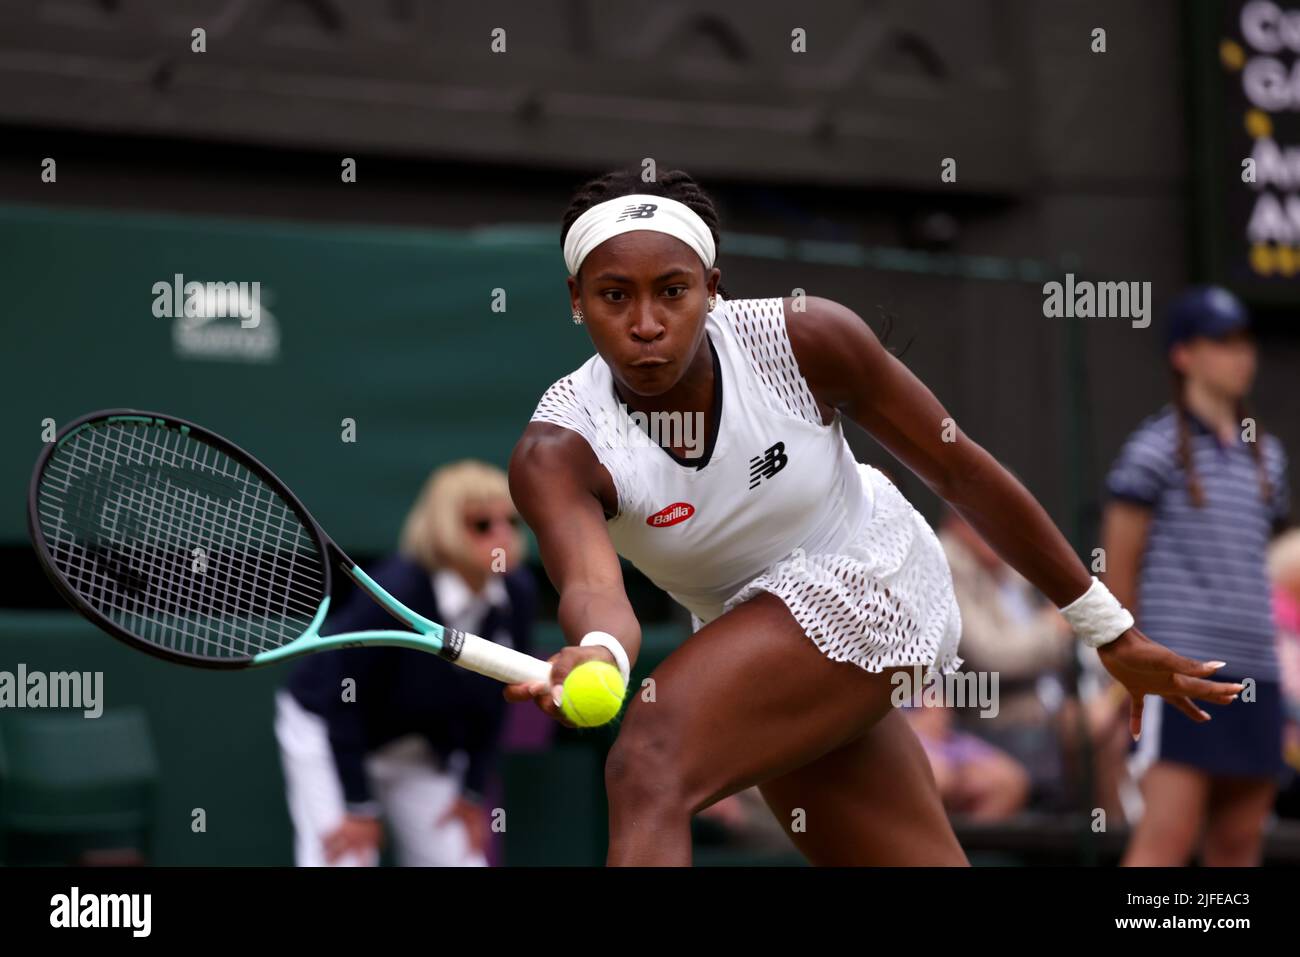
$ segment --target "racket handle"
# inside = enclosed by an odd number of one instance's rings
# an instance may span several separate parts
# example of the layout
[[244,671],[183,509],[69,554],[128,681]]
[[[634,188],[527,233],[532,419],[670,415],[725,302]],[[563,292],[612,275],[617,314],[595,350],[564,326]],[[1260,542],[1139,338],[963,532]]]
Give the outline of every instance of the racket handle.
[[551,663],[471,634],[465,634],[460,652],[454,663],[459,666],[502,682],[511,684],[523,682],[550,681]]

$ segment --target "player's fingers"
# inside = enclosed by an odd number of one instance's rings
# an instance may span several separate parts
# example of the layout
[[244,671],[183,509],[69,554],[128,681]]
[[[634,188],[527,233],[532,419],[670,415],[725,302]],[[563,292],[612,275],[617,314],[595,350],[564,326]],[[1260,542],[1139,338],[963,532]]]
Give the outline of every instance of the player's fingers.
[[1173,706],[1193,720],[1202,723],[1211,720],[1210,716],[1192,703],[1190,699],[1182,696],[1171,695],[1162,697]]
[[1155,645],[1159,650],[1159,666],[1181,674],[1196,677],[1208,677],[1223,667],[1227,663],[1218,661],[1206,662],[1184,656],[1173,651],[1162,645]]
[[1173,678],[1173,685],[1176,690],[1186,696],[1209,700],[1219,703],[1226,703],[1245,688],[1243,684],[1234,682],[1218,682],[1200,678],[1191,677],[1177,673]]
[[533,697],[533,686],[541,683],[536,682],[521,682],[506,685],[503,690],[503,695],[507,701],[516,702],[521,702],[526,701]]
[[535,700],[544,713],[564,726],[570,728],[577,728],[564,715],[560,706],[557,702],[562,700],[563,686],[558,684],[552,686],[544,693],[538,695]]
[[1212,661],[1206,662],[1184,656],[1159,643],[1152,641],[1139,633],[1141,640],[1137,645],[1129,645],[1123,650],[1133,653],[1131,663],[1143,670],[1167,671],[1192,677],[1206,678],[1212,675],[1227,664],[1221,661]]
[[589,657],[590,649],[570,647],[552,664],[551,681],[555,687],[561,687],[570,672]]
[[1135,741],[1139,738],[1141,729],[1144,706],[1144,695],[1140,694],[1134,694],[1131,699],[1130,718],[1130,735]]
[[1244,685],[1228,685],[1227,687],[1212,694],[1197,694],[1190,696],[1192,697],[1215,704],[1226,705],[1237,699],[1244,689]]
[[554,717],[559,711],[554,694],[554,689],[559,686],[546,685],[542,683],[537,683],[532,686],[534,690],[532,696],[538,707],[549,716]]

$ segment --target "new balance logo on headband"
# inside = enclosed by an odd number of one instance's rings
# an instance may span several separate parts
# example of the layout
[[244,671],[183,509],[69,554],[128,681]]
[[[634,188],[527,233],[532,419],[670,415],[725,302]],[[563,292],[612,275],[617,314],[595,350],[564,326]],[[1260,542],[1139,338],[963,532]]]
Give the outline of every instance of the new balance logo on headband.
[[756,487],[762,479],[771,477],[784,468],[788,461],[783,442],[778,442],[764,451],[763,456],[755,456],[750,458],[750,478],[749,489]]
[[627,219],[638,219],[653,218],[655,210],[659,207],[656,204],[645,203],[628,206],[624,208],[614,222],[621,222]]

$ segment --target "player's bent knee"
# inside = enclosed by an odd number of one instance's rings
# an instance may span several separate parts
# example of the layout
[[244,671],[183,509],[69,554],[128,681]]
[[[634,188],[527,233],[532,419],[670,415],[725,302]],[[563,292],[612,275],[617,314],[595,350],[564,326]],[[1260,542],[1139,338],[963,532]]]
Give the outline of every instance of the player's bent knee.
[[679,743],[668,728],[648,725],[625,725],[607,755],[605,766],[605,781],[608,798],[611,804],[629,805],[646,808],[656,806],[669,810],[686,810],[689,803],[685,792]]

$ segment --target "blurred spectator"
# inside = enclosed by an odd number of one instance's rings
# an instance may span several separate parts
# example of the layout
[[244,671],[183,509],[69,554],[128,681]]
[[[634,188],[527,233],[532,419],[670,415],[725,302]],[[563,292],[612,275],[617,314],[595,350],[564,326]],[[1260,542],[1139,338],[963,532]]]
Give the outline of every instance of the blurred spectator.
[[1072,635],[1062,616],[1021,575],[1009,566],[956,511],[946,509],[938,535],[950,565],[963,625],[960,651],[967,671],[998,673],[998,714],[982,717],[977,709],[966,709],[956,717],[960,727],[1007,752],[1028,770],[1034,800],[1060,791],[1062,775],[1061,749],[1054,725],[1064,694],[1060,678],[1072,649]]
[[1081,644],[1075,645],[1080,667],[1077,698],[1067,700],[1063,706],[1059,725],[1062,735],[1063,753],[1070,782],[1077,782],[1086,775],[1092,779],[1092,807],[1104,809],[1110,821],[1131,823],[1141,816],[1142,800],[1137,784],[1128,767],[1128,757],[1131,745],[1127,691],[1104,668],[1096,651]]
[[[484,865],[490,828],[482,796],[493,768],[506,705],[498,682],[454,666],[429,653],[396,647],[369,647],[312,654],[298,662],[277,697],[276,725],[295,837],[297,865],[377,865],[384,821],[393,837],[398,863],[405,865]],[[504,472],[484,463],[467,460],[434,471],[405,522],[399,554],[369,570],[375,580],[409,608],[441,624],[528,651],[537,589],[523,560],[524,543]],[[390,615],[367,595],[357,592],[329,619],[327,633],[398,627]]]
[[1031,789],[1031,778],[1024,766],[1013,756],[971,734],[957,729],[954,720],[955,709],[943,707],[905,707],[904,712],[927,753],[944,805],[950,814],[968,817],[979,822],[993,822],[1007,819],[1025,808]]

